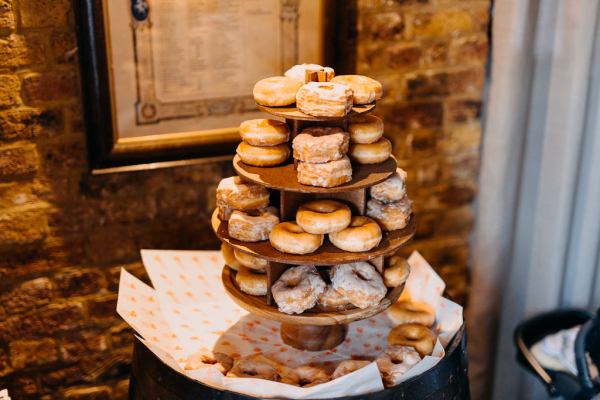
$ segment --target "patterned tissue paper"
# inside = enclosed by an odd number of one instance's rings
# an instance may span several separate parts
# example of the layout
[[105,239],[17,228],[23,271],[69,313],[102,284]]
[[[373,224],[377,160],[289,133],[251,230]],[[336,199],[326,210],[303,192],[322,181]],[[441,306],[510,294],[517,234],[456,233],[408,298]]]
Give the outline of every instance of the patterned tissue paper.
[[[373,359],[385,348],[389,331],[394,325],[385,312],[373,317],[350,324],[346,340],[336,348],[327,351],[313,352],[298,350],[283,343],[279,335],[279,323],[249,314],[230,299],[223,288],[221,274],[224,262],[219,251],[180,251],[142,250],[142,258],[154,290],[123,270],[121,276],[117,311],[136,331],[150,350],[168,365],[205,384],[258,397],[284,397],[293,399],[316,398],[327,399],[383,390],[383,385],[375,362],[353,373],[323,384],[308,388],[302,388],[281,383],[257,379],[225,377],[214,365],[191,363],[202,355],[220,352],[236,357],[258,353],[291,367],[313,363],[335,366],[338,362],[352,358],[364,358]],[[406,372],[402,382],[431,368],[444,356],[444,348],[462,325],[462,307],[440,296],[444,289],[444,283],[422,257],[416,252],[410,256],[411,273],[403,297],[407,293],[435,308],[439,339],[432,355],[426,357]]]

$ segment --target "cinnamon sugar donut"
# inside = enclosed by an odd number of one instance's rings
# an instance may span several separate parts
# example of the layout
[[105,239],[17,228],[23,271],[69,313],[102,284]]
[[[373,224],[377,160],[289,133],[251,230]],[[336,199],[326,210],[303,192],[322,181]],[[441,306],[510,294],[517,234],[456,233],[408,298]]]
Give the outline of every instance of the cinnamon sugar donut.
[[351,117],[349,122],[348,131],[350,135],[350,140],[354,143],[360,143],[365,144],[377,142],[382,137],[384,130],[384,125],[382,120],[376,116],[369,114],[362,114]]
[[263,259],[259,258],[247,253],[245,253],[237,249],[234,249],[233,252],[235,258],[238,263],[243,266],[250,269],[262,272],[264,272],[269,263],[268,260]]
[[412,347],[402,346],[388,346],[385,350],[383,354],[379,355],[376,360],[383,382],[386,387],[396,386],[401,378],[408,370],[421,361],[421,357],[419,355]]
[[379,273],[372,265],[366,262],[358,262],[354,263],[335,265],[331,270],[331,280],[333,288],[348,299],[350,303],[359,308],[364,309],[378,304],[387,295],[387,290]]
[[336,368],[331,376],[332,380],[351,373],[364,367],[370,364],[372,362],[365,360],[345,360],[340,362]]
[[238,261],[234,255],[234,247],[225,242],[221,242],[221,250],[225,263],[231,268],[237,271],[241,265]]
[[235,278],[238,285],[241,291],[248,294],[258,296],[263,296],[267,294],[267,275],[244,267],[240,267],[237,272]]
[[274,299],[278,306],[280,311],[289,314],[299,314],[315,306],[319,296],[325,289],[326,285],[317,270],[314,266],[302,265],[303,266],[292,267],[286,270],[276,282],[272,285],[271,290]]
[[388,344],[412,347],[418,352],[421,357],[428,355],[431,355],[437,339],[436,335],[428,328],[420,324],[411,323],[395,326],[390,332],[388,336]]
[[329,82],[309,82],[301,87],[297,92],[296,97],[296,105],[300,111],[313,116],[322,117],[344,117],[351,109],[353,104],[352,99],[352,90],[348,87],[340,84]]
[[324,163],[317,164],[311,163],[299,162],[297,168],[297,178],[299,183],[306,185],[321,187],[333,187],[341,185],[352,180],[352,167],[349,158],[345,156],[341,158],[341,159]]
[[274,107],[292,105],[296,100],[296,95],[302,84],[298,80],[283,76],[276,76],[274,77],[266,78],[261,80],[256,83],[253,89],[253,95],[256,102],[261,105]]
[[329,233],[329,239],[333,245],[343,250],[353,252],[359,252],[368,251],[379,245],[382,238],[382,233],[378,224],[370,218],[362,216],[353,216],[348,227],[338,232]]
[[[267,189],[260,185],[253,183],[244,181],[238,176],[232,176],[221,180],[216,190],[216,201],[220,211],[222,206],[224,209],[223,214],[229,214],[226,210],[242,210],[240,211],[253,210],[268,207],[269,203],[269,193]],[[228,220],[222,218],[220,220]]]
[[317,304],[325,311],[331,310],[333,311],[346,309],[350,303],[347,297],[343,295],[339,292],[334,289],[331,285],[328,285],[318,298]]
[[416,301],[403,300],[395,303],[388,310],[388,314],[390,318],[394,323],[399,324],[416,323],[430,328],[435,323],[435,311],[432,307],[425,303]]
[[353,95],[353,100],[354,104],[368,104],[373,102],[373,101],[381,99],[383,93],[383,89],[381,83],[369,77],[361,75],[339,75],[331,79],[331,82],[342,84],[352,89]]
[[351,143],[350,145],[348,154],[350,158],[360,164],[377,164],[385,161],[390,157],[392,149],[391,143],[386,137],[382,137],[377,141],[369,144]]
[[383,273],[385,285],[388,287],[396,287],[405,282],[409,276],[410,270],[410,266],[405,258],[396,255],[391,257],[387,261],[387,267],[384,269]]
[[405,228],[407,226],[411,216],[412,210],[412,201],[405,196],[401,201],[387,204],[371,198],[367,203],[366,215],[372,218],[379,223],[384,230],[389,231]]
[[254,146],[243,141],[237,147],[236,151],[242,162],[249,165],[263,167],[267,167],[279,165],[286,161],[289,157],[290,153],[289,145],[287,143],[271,146]]
[[408,174],[401,168],[397,168],[395,173],[384,181],[373,186],[369,190],[370,195],[371,197],[384,203],[396,202],[402,200],[406,195],[406,187],[405,182]]
[[241,139],[253,146],[272,146],[281,144],[286,142],[289,140],[290,132],[288,125],[284,122],[271,119],[253,119],[244,121],[240,124],[239,128]]
[[[329,81],[336,75],[333,69],[329,67],[323,67],[317,64],[309,64],[305,63],[303,64],[296,65],[287,70],[284,74],[284,76],[297,80],[303,84],[310,82],[310,79],[308,79],[311,73],[321,73],[322,76],[320,77],[319,81]],[[307,71],[310,74],[307,77]]]
[[261,354],[255,354],[248,356],[236,360],[231,370],[227,373],[226,377],[249,378],[256,378],[279,382],[281,378],[276,363],[268,359]]
[[274,226],[279,223],[278,210],[274,207],[269,207],[263,210],[260,210],[244,212],[235,210],[232,214],[228,224],[228,232],[230,237],[241,241],[250,242],[256,242],[268,239],[269,234]]
[[306,232],[297,223],[288,221],[280,223],[274,226],[269,237],[271,245],[276,249],[282,252],[290,254],[307,254],[312,253],[318,249],[323,243],[324,237],[322,234],[315,234]]
[[351,212],[349,207],[345,204],[341,202],[333,200],[314,200],[302,204],[298,209],[296,215],[296,221],[299,226],[307,232],[315,234],[324,234],[341,231],[347,227],[351,221]]
[[349,135],[340,128],[334,127],[312,127],[301,130],[303,131],[294,138],[292,145],[293,149],[293,157],[298,160],[310,163],[323,163],[340,159],[345,156],[348,151],[349,143]]
[[304,387],[310,387],[330,381],[331,377],[326,371],[320,368],[308,365],[304,365],[295,368],[291,368],[288,374],[282,378],[282,382]]

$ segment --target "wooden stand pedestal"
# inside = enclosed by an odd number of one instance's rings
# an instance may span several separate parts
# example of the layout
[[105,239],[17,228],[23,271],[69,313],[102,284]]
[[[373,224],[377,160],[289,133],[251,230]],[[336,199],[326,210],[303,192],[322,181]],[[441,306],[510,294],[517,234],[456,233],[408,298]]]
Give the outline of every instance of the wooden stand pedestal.
[[298,349],[310,351],[319,351],[328,350],[337,346],[344,341],[347,333],[347,325],[331,325],[327,326],[307,325],[299,325],[282,323],[280,330],[282,341],[288,345]]

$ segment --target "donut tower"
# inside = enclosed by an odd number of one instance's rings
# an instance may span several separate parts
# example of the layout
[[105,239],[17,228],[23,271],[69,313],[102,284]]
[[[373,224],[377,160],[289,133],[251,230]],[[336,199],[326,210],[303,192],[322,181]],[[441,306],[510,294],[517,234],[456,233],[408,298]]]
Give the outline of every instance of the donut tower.
[[[375,305],[363,309],[352,306],[336,311],[323,311],[318,308],[310,309],[298,314],[282,313],[273,299],[271,287],[288,268],[304,265],[315,266],[321,275],[327,275],[322,271],[336,265],[367,261],[382,275],[385,257],[392,255],[412,238],[416,228],[415,218],[411,215],[407,225],[402,229],[383,232],[381,242],[375,247],[365,252],[348,252],[336,247],[326,238],[323,243],[315,252],[308,254],[289,254],[276,250],[269,241],[245,242],[229,237],[228,222],[219,218],[219,213],[216,209],[212,217],[212,226],[219,239],[238,251],[265,260],[267,285],[266,296],[254,296],[240,290],[235,278],[237,272],[226,264],[223,269],[222,279],[226,292],[237,304],[251,313],[281,323],[281,337],[286,344],[302,350],[317,351],[331,349],[344,341],[347,331],[347,324],[379,314],[397,301],[404,287],[404,282],[395,287],[387,288],[387,294]],[[237,154],[233,160],[235,171],[245,181],[261,185],[269,190],[272,205],[278,205],[280,222],[294,221],[299,206],[308,201],[318,199],[331,199],[340,201],[348,205],[355,216],[365,216],[369,188],[384,181],[395,173],[397,168],[396,160],[391,155],[386,161],[375,164],[364,164],[352,163],[352,178],[349,182],[333,187],[310,186],[299,183],[297,177],[297,162],[291,157],[281,165],[269,167],[261,167],[245,164]],[[285,121],[290,131],[290,141],[306,127],[338,127],[348,132],[349,117],[372,112],[376,107],[375,101],[369,104],[355,104],[346,115],[334,117],[318,117],[301,112],[295,105],[272,107],[257,104],[258,109]],[[310,79],[307,73],[307,80],[320,81],[318,74]]]

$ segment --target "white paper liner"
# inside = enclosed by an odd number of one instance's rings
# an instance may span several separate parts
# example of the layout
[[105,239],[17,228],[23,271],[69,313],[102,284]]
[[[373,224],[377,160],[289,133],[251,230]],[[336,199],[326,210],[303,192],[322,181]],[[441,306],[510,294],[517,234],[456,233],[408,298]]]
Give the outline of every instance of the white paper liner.
[[[384,388],[377,365],[373,363],[355,372],[332,381],[309,388],[304,388],[258,379],[224,377],[215,366],[210,365],[192,370],[185,370],[187,358],[192,355],[220,352],[236,357],[258,353],[291,367],[313,363],[334,363],[352,358],[374,359],[386,346],[387,334],[394,325],[385,312],[373,317],[350,324],[346,340],[336,348],[327,351],[313,352],[298,350],[284,344],[279,336],[279,323],[252,315],[235,304],[226,293],[221,282],[221,273],[224,262],[219,251],[182,251],[142,250],[142,259],[155,290],[122,269],[117,311],[143,338],[143,343],[166,364],[207,385],[259,397],[283,397],[293,399],[316,398],[325,399],[374,392]],[[401,381],[405,381],[435,366],[444,355],[444,348],[463,324],[462,307],[440,296],[446,286],[418,252],[414,252],[408,261],[412,268],[402,299],[407,297],[424,302],[435,308],[439,338],[431,356],[427,356],[403,375]]]

